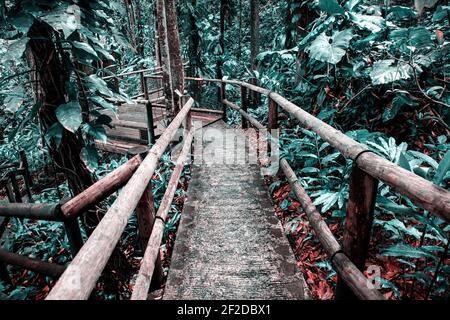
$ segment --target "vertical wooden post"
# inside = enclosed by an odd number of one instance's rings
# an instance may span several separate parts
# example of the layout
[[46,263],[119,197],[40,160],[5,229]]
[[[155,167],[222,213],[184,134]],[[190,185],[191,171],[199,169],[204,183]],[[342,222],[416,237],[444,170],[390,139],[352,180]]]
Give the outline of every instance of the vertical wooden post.
[[[243,86],[241,86],[241,109],[246,112],[247,112],[248,105],[247,92],[247,88]],[[244,129],[248,128],[248,123],[246,119],[242,116],[241,115],[242,127]]]
[[148,101],[146,104],[147,121],[148,139],[148,145],[151,146],[154,144],[155,144],[155,139],[154,124],[153,113],[152,104]]
[[0,279],[4,281],[6,284],[11,285],[12,283],[11,279],[9,275],[7,267],[5,263],[0,261]]
[[148,101],[149,99],[149,94],[148,90],[147,79],[144,75],[144,73],[141,73],[142,85],[143,87],[144,99]]
[[225,103],[224,104],[224,100],[226,100],[226,84],[223,82],[221,82],[220,89],[220,101],[222,104],[223,116],[223,120],[225,123],[227,119],[226,115],[227,107]]
[[64,224],[66,233],[71,249],[72,256],[75,257],[83,245],[84,244],[82,236],[80,227],[78,221],[78,217],[73,217],[75,218],[69,218],[64,221]]
[[[151,184],[151,179],[149,184],[142,195],[140,200],[137,205],[136,210],[138,224],[139,234],[143,250],[144,252],[146,248],[153,229],[153,226],[155,221],[156,211],[154,207],[154,202]],[[152,283],[151,288],[156,289],[160,287],[162,283],[164,275],[160,258],[159,254],[155,266],[155,270],[152,279]],[[139,153],[142,159],[146,157],[148,150]]]
[[9,171],[9,176],[14,194],[15,202],[20,203],[22,203],[22,199],[21,192],[19,186],[17,182],[16,176],[16,172],[12,171],[10,173]]
[[[378,185],[378,180],[372,177],[363,171],[354,164],[351,175],[350,180],[349,201],[347,207],[347,215],[343,238],[343,251],[347,256],[356,266],[359,270],[364,271],[373,221],[373,217]],[[336,291],[336,300],[357,299],[352,292],[345,284],[343,280],[339,278]]]
[[25,151],[24,150],[20,150],[22,151],[19,151],[20,161],[21,159],[20,166],[21,168],[25,169],[26,178],[30,187],[33,186],[33,181],[32,181],[29,169],[29,166]]
[[269,105],[268,124],[268,128],[269,130],[278,128],[278,106],[276,102],[274,101],[269,97],[268,100]]

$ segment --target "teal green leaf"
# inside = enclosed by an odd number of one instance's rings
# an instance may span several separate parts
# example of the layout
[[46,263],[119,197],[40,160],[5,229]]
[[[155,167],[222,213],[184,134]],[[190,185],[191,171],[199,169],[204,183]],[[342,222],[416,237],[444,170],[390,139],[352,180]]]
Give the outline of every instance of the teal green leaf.
[[336,0],[319,0],[319,4],[318,5],[320,9],[321,10],[327,12],[328,14],[335,15],[344,15],[345,11],[344,10],[338,3]]
[[[22,58],[26,49],[29,39],[28,37],[22,37],[22,38],[15,40],[5,41],[5,43],[0,42],[0,51],[1,55],[0,58],[0,62],[3,63],[9,61],[16,61]],[[6,50],[2,49],[6,47]]]
[[44,136],[47,143],[47,144],[51,144],[52,140],[53,140],[58,148],[61,143],[63,132],[63,128],[59,123],[55,123],[48,129]]
[[446,152],[446,153],[441,161],[438,166],[433,181],[436,185],[440,186],[443,181],[446,174],[450,169],[450,150]]
[[27,34],[34,21],[34,17],[30,15],[25,13],[20,12],[12,17],[10,21],[13,26],[19,31],[23,34]]
[[74,132],[79,128],[82,122],[81,107],[78,101],[71,101],[71,102],[61,105],[57,108],[56,113],[57,118],[61,125],[69,131]]
[[49,25],[56,31],[62,31],[66,39],[76,30],[80,28],[80,8],[76,5],[69,5],[66,3],[60,3],[57,8],[45,14],[38,17]]
[[81,157],[83,161],[91,172],[96,172],[94,171],[98,168],[99,156],[98,151],[94,148],[89,146],[82,148],[81,155]]
[[381,249],[381,253],[379,253],[383,256],[400,257],[414,258],[416,259],[419,258],[430,258],[435,260],[436,258],[434,255],[420,248],[419,248],[404,244],[399,244]]
[[88,54],[90,56],[91,56],[96,59],[99,60],[99,58],[95,50],[87,43],[83,42],[73,41],[72,43],[73,47],[79,50],[81,50]]
[[[409,79],[413,75],[413,71],[412,67],[408,64],[404,63],[399,63],[395,65],[395,59],[388,59],[386,60],[381,60],[374,63],[372,68],[370,72],[370,77],[372,81],[372,84],[377,85],[385,84],[389,83],[403,79]],[[417,73],[421,72],[420,68],[416,67]]]
[[349,46],[351,40],[353,36],[352,29],[347,29],[336,33],[330,37],[325,34],[325,32],[320,34],[311,44],[306,50],[310,54],[311,58],[324,62],[327,62],[333,64],[337,64],[343,57],[346,53],[346,50]]
[[369,15],[365,15],[357,13],[351,13],[350,11],[349,16],[351,21],[356,24],[359,28],[368,30],[372,32],[372,33],[376,33],[382,30],[385,26],[385,21],[382,16]]

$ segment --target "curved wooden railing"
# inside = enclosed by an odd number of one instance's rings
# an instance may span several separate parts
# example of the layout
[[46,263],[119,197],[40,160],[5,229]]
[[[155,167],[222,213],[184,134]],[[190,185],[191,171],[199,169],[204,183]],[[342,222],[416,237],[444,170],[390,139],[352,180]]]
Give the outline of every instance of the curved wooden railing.
[[[350,179],[350,190],[342,247],[338,242],[299,182],[295,174],[286,159],[281,159],[280,166],[307,215],[310,222],[339,276],[338,285],[336,295],[338,299],[350,298],[354,295],[361,299],[385,299],[378,291],[369,287],[367,279],[363,274],[370,238],[377,192],[378,181],[384,182],[419,206],[445,221],[450,223],[450,192],[395,164],[377,155],[368,148],[310,114],[277,93],[243,81],[197,78],[187,77],[185,80],[216,83],[220,85],[220,94],[225,115],[227,106],[241,113],[242,119],[242,126],[246,128],[247,122],[259,130],[267,128],[247,113],[247,90],[264,95],[268,98],[269,119],[267,129],[278,129],[278,107],[280,107],[299,121],[303,127],[315,133],[346,157],[353,160],[354,164]],[[241,98],[241,107],[227,100],[225,89],[226,84],[240,86]]]

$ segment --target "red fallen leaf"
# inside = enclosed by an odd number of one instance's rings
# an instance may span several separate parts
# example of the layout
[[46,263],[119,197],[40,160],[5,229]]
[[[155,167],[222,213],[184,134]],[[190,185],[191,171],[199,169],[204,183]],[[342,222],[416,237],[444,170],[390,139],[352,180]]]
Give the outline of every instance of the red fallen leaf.
[[300,207],[300,203],[298,202],[294,202],[289,206],[288,210],[293,211],[298,211],[296,210]]
[[393,294],[393,292],[391,291],[383,294],[386,299],[388,300],[392,298]]
[[435,33],[439,41],[439,43],[443,42],[444,40],[444,33],[440,30],[436,30]]

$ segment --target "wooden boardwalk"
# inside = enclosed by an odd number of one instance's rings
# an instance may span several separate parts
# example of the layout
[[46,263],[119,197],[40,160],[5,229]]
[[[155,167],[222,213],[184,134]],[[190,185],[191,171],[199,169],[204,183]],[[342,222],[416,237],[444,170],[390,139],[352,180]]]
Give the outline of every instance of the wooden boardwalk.
[[[167,283],[163,299],[306,299],[308,296],[305,282],[296,265],[295,259],[280,223],[276,216],[267,191],[264,187],[259,167],[255,164],[246,164],[235,158],[243,152],[230,152],[230,145],[234,145],[235,140],[228,137],[225,150],[221,140],[213,139],[203,142],[203,148],[215,153],[223,163],[216,164],[209,160],[193,166],[192,175],[176,241]],[[203,131],[227,129],[222,121],[208,127]],[[206,137],[211,135],[204,131]],[[241,164],[230,164],[234,161]]]
[[[138,101],[134,104],[123,104],[119,106],[117,114],[109,111],[102,112],[113,119],[112,123],[112,128],[107,129],[108,142],[96,141],[97,147],[104,151],[125,154],[131,149],[141,145],[148,145],[148,127],[146,107],[144,103]],[[160,106],[156,106],[152,108],[153,114],[155,137],[157,139],[165,129],[168,123],[165,117],[165,110]],[[209,111],[206,109],[199,109],[192,112],[193,119],[197,121],[202,121],[203,125],[207,125],[218,120],[222,117],[221,113],[213,110]]]

